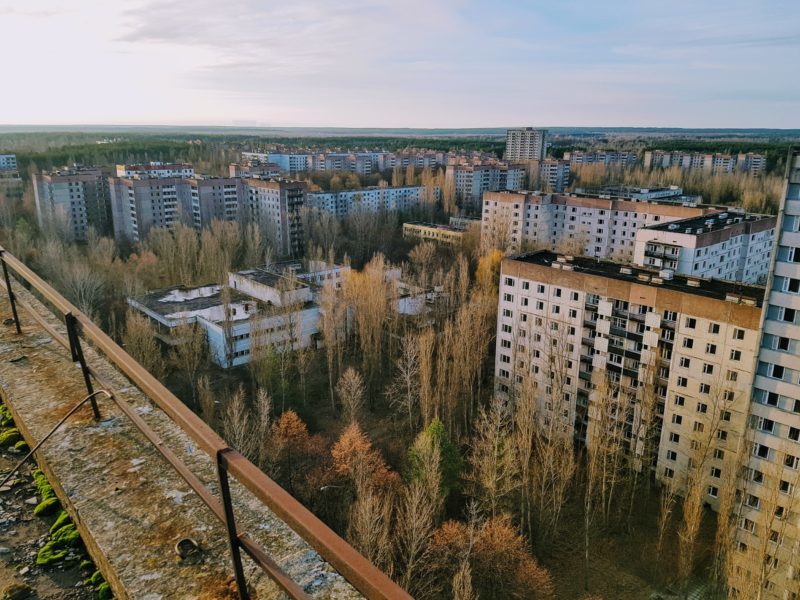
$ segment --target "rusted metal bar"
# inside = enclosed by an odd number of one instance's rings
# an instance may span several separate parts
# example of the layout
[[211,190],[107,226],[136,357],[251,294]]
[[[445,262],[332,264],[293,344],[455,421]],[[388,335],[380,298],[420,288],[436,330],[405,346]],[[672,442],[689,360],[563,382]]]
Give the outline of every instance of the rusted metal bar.
[[[369,600],[411,600],[411,596],[361,555],[294,498],[235,450],[230,450],[224,440],[118,345],[93,322],[18,259],[1,249],[3,266],[7,265],[63,315],[71,314],[75,321],[75,335],[82,334],[189,436],[209,457],[216,458],[219,450],[225,450],[226,473],[232,475],[312,547],[347,580]],[[205,486],[161,441],[127,403],[113,395],[115,402],[198,495],[220,521],[227,524],[224,507]],[[236,530],[237,542],[260,567],[293,598],[309,598],[251,539]],[[39,324],[65,348],[72,349],[71,344],[31,308],[20,302]],[[101,376],[87,365],[88,373],[102,384]],[[4,287],[11,291],[9,279]]]
[[0,249],[0,261],[2,264],[3,274],[14,320],[17,334],[21,334],[21,326],[17,310],[15,296],[11,286],[7,266],[5,260],[5,250]]
[[73,362],[76,362],[80,366],[87,391],[90,395],[92,408],[95,419],[99,421],[101,418],[98,405],[93,395],[94,391],[90,372],[83,353],[77,329],[76,321],[72,313],[66,313],[64,317],[68,335]]
[[226,454],[231,449],[227,448],[217,451],[216,460],[220,490],[225,515],[224,522],[227,530],[230,553],[240,600],[249,600],[249,595],[242,565],[239,541],[232,504],[227,471]]

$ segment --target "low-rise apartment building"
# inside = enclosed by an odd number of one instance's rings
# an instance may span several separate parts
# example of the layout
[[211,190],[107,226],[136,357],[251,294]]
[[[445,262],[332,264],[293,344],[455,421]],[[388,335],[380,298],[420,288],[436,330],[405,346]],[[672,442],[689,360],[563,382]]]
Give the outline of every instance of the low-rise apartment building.
[[613,399],[616,423],[624,429],[624,452],[636,452],[662,482],[672,482],[684,491],[689,473],[703,486],[703,499],[713,506],[717,501],[727,453],[736,451],[746,429],[753,375],[752,364],[758,345],[763,288],[720,281],[709,281],[594,259],[565,257],[546,250],[504,259],[501,266],[495,373],[498,391],[513,398],[532,389],[543,426],[557,425],[583,443],[593,434],[592,412]]
[[56,228],[67,240],[86,241],[91,227],[101,236],[110,233],[112,229],[112,220],[109,183],[110,170],[102,167],[76,167],[33,175],[32,179],[38,223],[41,228]]

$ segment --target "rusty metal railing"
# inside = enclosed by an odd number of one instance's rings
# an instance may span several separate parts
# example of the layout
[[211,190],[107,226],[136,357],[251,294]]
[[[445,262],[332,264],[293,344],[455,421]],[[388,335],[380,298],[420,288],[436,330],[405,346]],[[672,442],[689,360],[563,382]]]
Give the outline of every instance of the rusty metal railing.
[[[92,321],[18,259],[0,247],[3,280],[0,284],[7,292],[17,333],[23,333],[18,311],[19,305],[57,342],[70,351],[72,359],[81,369],[95,418],[101,418],[92,381],[108,392],[111,399],[199,497],[227,530],[233,568],[240,598],[245,600],[249,597],[241,559],[242,549],[290,598],[306,600],[310,598],[247,533],[237,528],[230,494],[229,475],[233,477],[310,545],[352,585],[369,600],[411,600],[411,596],[373,565],[293,497],[237,451],[229,447],[224,440],[116,343]],[[216,464],[221,499],[217,498],[205,484],[174,454],[126,401],[115,394],[110,384],[85,360],[80,339],[86,339],[143,392],[205,452]],[[24,282],[39,294],[64,320],[67,332],[66,337],[55,328],[34,308],[19,298],[13,291],[9,269],[14,273],[14,278]]]

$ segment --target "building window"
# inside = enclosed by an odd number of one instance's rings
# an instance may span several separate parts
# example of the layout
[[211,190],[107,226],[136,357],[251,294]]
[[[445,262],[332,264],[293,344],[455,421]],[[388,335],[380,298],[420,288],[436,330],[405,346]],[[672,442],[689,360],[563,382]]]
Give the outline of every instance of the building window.
[[685,321],[685,327],[691,329],[695,329],[696,327],[696,319],[694,318],[687,317]]
[[677,454],[676,452],[672,450],[668,450],[666,454],[666,459],[671,461],[675,461],[677,458]]
[[710,343],[706,345],[706,354],[710,354],[715,355],[716,351],[717,348],[715,344],[710,344]]
[[718,488],[715,486],[709,486],[708,489],[708,494],[710,497],[717,498],[718,496]]
[[691,338],[685,337],[683,340],[683,347],[685,348],[689,348],[689,349],[693,348],[693,339]]
[[690,359],[686,357],[681,357],[679,361],[679,366],[682,368],[689,368],[691,363]]
[[705,414],[706,413],[708,408],[707,404],[703,403],[697,403],[696,410],[699,413]]
[[713,374],[714,368],[713,364],[704,363],[703,368],[703,373],[709,375]]
[[720,325],[716,323],[711,323],[709,326],[709,333],[712,334],[718,334],[720,330]]
[[670,432],[669,439],[670,442],[675,443],[679,443],[680,439],[680,435],[679,434],[674,432]]
[[685,402],[685,398],[683,396],[677,395],[676,395],[674,399],[674,403],[678,406],[684,406]]

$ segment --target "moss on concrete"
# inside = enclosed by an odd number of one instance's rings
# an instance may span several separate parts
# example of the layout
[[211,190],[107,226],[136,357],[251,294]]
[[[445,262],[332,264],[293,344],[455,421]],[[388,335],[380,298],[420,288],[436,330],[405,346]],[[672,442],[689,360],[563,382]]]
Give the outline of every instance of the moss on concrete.
[[98,597],[99,600],[109,600],[113,598],[113,594],[109,585],[107,582],[103,582],[97,589]]
[[62,509],[58,515],[55,521],[50,528],[50,534],[52,534],[64,526],[70,523],[70,519],[69,515],[66,511]]
[[70,523],[65,525],[52,534],[51,540],[61,547],[74,547],[79,545],[81,540],[80,535],[74,524]]
[[36,560],[36,564],[40,566],[45,566],[62,561],[68,555],[68,550],[63,548],[59,548],[57,544],[53,540],[49,540],[38,552]]
[[34,509],[33,514],[36,516],[45,516],[53,514],[60,508],[60,504],[57,498],[47,498],[39,503]]
[[6,447],[11,446],[15,444],[20,440],[21,440],[21,436],[17,428],[12,427],[0,432],[0,447]]

